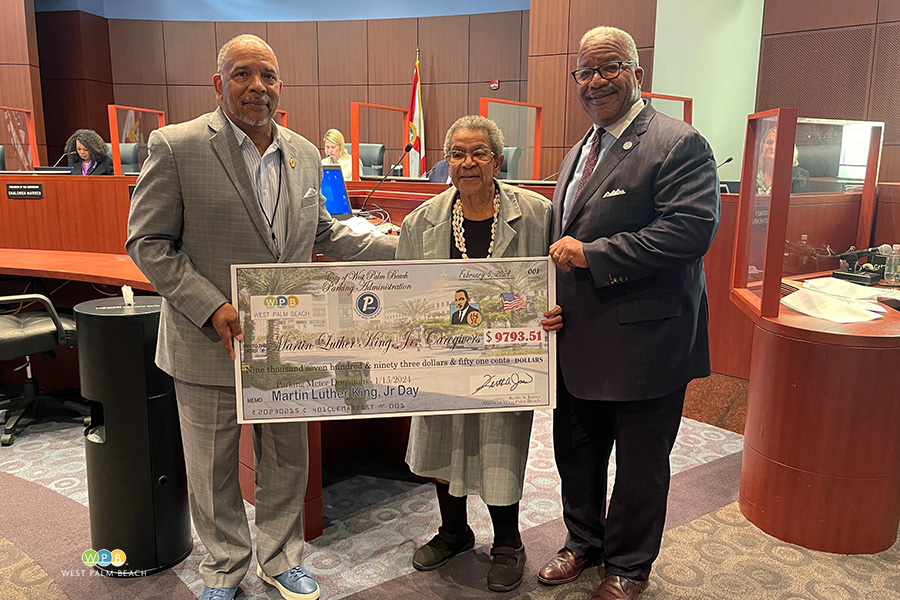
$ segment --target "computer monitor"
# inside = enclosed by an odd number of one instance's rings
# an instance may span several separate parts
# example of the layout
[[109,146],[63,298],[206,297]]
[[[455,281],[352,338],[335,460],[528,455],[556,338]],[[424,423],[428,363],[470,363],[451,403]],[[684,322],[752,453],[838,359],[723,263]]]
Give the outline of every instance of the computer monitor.
[[349,198],[341,168],[339,165],[323,165],[323,177],[321,185],[321,192],[325,199],[325,208],[332,216],[340,220],[346,219],[352,217],[352,210],[350,205]]
[[65,166],[35,166],[33,171],[40,172],[50,173],[67,174],[72,174],[72,170],[71,167]]

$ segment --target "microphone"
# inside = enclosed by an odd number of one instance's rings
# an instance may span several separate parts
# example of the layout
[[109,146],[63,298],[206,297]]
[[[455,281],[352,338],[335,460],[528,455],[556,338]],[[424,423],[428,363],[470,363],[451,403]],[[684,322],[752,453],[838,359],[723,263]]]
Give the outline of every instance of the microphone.
[[67,152],[64,152],[59,158],[52,166],[57,167],[62,160],[62,159],[66,157],[71,153]]
[[716,166],[716,169],[718,169],[724,165],[733,161],[733,157],[731,156],[730,156],[726,158],[726,159]]
[[889,244],[883,244],[879,246],[861,250],[856,250],[851,245],[851,249],[844,253],[836,255],[835,258],[849,262],[855,262],[864,257],[873,257],[878,255],[883,256],[889,256],[892,252],[892,246]]
[[357,215],[362,216],[366,213],[365,208],[368,200],[380,186],[390,175],[408,153],[412,150],[413,146],[410,142],[405,147],[403,152],[397,161],[390,168],[387,173],[383,175],[381,179],[369,194],[365,198]]

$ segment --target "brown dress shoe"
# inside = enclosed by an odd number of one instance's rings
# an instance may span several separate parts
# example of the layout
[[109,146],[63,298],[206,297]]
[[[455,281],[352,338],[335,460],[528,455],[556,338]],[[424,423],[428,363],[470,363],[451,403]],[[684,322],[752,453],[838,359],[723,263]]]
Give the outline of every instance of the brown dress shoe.
[[632,580],[622,576],[614,575],[610,574],[605,577],[597,590],[590,600],[636,600],[638,597],[647,586],[647,580]]
[[571,582],[578,578],[584,570],[592,565],[592,560],[577,554],[567,548],[562,548],[542,569],[538,575],[538,579],[543,583],[550,585],[557,585]]

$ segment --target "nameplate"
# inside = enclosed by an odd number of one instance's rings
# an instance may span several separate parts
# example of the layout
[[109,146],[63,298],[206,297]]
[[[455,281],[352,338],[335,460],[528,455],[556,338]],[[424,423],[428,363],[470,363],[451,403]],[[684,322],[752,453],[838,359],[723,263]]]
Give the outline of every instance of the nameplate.
[[7,199],[43,199],[43,187],[42,183],[7,183],[6,186]]

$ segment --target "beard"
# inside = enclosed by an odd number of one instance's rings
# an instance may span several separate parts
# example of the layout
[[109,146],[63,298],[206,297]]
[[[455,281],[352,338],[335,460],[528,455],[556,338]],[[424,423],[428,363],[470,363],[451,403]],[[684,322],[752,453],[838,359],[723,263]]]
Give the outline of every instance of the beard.
[[244,105],[240,104],[236,113],[237,116],[240,121],[247,125],[256,127],[265,125],[271,122],[273,113],[276,112],[272,106],[271,98],[267,95],[252,99],[255,101],[263,101],[269,110],[268,114],[260,118],[253,118],[244,112]]

